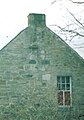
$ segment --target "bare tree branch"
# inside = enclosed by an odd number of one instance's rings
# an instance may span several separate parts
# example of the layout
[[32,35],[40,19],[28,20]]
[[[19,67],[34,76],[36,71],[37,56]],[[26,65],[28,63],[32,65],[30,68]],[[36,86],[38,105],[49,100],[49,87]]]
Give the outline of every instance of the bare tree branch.
[[[66,42],[67,40],[69,43],[73,40],[76,40],[77,37],[77,40],[80,39],[80,41],[82,37],[82,42],[80,45],[78,41],[78,46],[76,41],[76,44],[74,44],[74,48],[77,49],[83,49],[84,48],[84,44],[83,40],[84,36],[84,22],[83,17],[78,16],[78,17],[73,13],[70,11],[69,10],[66,6],[67,13],[68,12],[72,18],[70,18],[72,19],[67,21],[70,21],[64,24],[67,24],[63,26],[65,27],[63,27],[59,25],[53,24],[55,25],[50,25],[56,27],[54,31],[57,32],[59,32],[57,33],[63,35],[63,36]],[[83,8],[84,3],[84,2],[83,2],[79,0],[80,1],[74,0],[68,0],[70,5],[70,2],[74,4],[72,5],[76,5],[76,6],[80,5],[80,8],[82,6]],[[64,0],[52,0],[54,1],[50,4],[52,5],[59,1],[61,2]],[[80,10],[77,11],[80,12]],[[63,3],[62,4],[63,6]]]
[[[68,0],[72,2],[72,3],[79,4],[84,4],[84,2],[79,1],[77,2],[76,2],[72,0]],[[55,3],[57,1],[55,0],[53,1],[52,1],[51,5]]]
[[68,30],[66,29],[62,31],[66,32],[73,33],[77,36],[79,36],[84,37],[84,35],[79,33],[78,32],[73,30]]
[[84,26],[83,23],[82,23],[75,17],[73,13],[71,13],[66,7],[67,10],[70,14],[75,20],[75,21],[81,25],[84,30]]
[[71,0],[68,1],[71,1],[73,3],[80,4],[84,4],[84,2],[75,2]]
[[79,36],[84,37],[84,35],[74,30],[70,30],[63,28],[62,27],[55,24],[56,25],[51,25],[54,26],[58,27],[61,31],[66,32],[72,33],[76,35],[72,35],[75,37],[75,36]]
[[55,3],[57,1],[55,0],[51,3],[51,5]]

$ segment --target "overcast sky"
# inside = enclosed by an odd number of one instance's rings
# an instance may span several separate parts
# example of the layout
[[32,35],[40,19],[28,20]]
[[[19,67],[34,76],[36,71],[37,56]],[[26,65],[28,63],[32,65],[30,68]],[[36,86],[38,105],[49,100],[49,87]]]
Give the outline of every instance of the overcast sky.
[[[61,25],[66,24],[64,20],[65,18],[67,19],[68,17],[69,16],[64,14],[66,10],[66,6],[71,9],[73,10],[73,4],[72,4],[66,0],[61,0],[64,2],[56,2],[53,4],[51,4],[51,3],[56,0],[0,0],[0,49],[5,45],[13,38],[22,30],[28,26],[28,21],[27,17],[29,13],[42,13],[46,14],[46,23],[49,28],[51,24],[57,24],[63,26]],[[81,55],[84,57],[84,50],[80,51],[79,49]],[[51,27],[51,28],[54,32],[54,28]],[[79,8],[75,7],[75,10]],[[61,6],[62,4],[62,8]]]

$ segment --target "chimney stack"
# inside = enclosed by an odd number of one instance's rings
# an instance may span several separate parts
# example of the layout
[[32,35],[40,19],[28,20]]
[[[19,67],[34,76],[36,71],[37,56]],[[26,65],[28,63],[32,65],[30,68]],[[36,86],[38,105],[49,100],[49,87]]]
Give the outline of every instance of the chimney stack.
[[32,13],[28,15],[28,26],[32,26],[30,25],[34,26],[39,27],[42,26],[40,27],[46,26],[46,21],[45,14],[40,14]]

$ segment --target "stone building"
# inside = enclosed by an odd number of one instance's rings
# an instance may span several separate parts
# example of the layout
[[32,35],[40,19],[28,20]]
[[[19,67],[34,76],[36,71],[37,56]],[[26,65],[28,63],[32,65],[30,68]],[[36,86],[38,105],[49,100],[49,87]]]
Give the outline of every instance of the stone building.
[[0,51],[0,120],[83,120],[84,118],[84,59],[82,58],[57,35],[49,29],[46,25],[46,16],[43,14],[29,14],[28,19],[28,27],[20,32],[19,34]]

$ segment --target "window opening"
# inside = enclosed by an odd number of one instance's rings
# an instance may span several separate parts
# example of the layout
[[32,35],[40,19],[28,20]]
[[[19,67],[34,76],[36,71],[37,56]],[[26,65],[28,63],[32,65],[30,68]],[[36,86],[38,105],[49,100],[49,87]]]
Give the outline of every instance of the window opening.
[[57,76],[57,80],[58,94],[58,102],[59,106],[71,106],[71,77],[69,76]]

